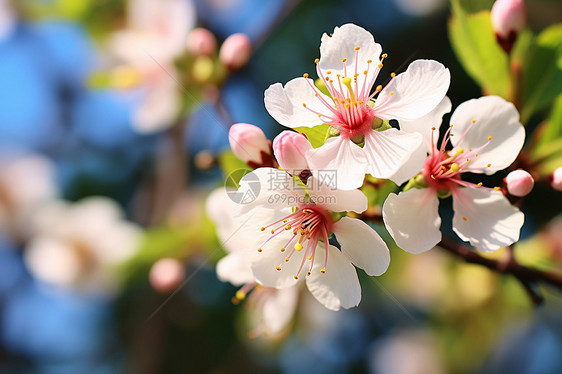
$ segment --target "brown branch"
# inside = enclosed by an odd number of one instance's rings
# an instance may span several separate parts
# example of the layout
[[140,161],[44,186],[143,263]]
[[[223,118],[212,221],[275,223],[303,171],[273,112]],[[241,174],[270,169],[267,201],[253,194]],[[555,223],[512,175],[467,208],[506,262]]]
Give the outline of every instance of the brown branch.
[[553,273],[532,268],[519,264],[513,256],[511,247],[509,256],[506,259],[498,260],[486,258],[475,252],[469,246],[457,243],[447,238],[443,238],[438,246],[451,253],[463,259],[468,263],[477,264],[502,274],[509,274],[515,277],[523,286],[531,299],[536,306],[540,305],[544,300],[542,296],[535,286],[540,283],[547,284],[556,288],[562,292],[562,274]]

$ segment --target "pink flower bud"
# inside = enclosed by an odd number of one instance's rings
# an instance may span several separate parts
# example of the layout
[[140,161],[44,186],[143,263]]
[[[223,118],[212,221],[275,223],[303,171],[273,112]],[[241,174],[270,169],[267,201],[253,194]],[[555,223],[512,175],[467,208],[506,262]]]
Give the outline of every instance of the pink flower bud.
[[249,124],[243,123],[239,123],[231,126],[229,133],[229,140],[233,153],[239,158],[247,163],[252,162],[258,164],[262,164],[263,154],[267,155],[271,155],[270,146],[264,133],[259,127]]
[[149,279],[152,286],[155,290],[161,293],[171,293],[179,286],[183,279],[185,274],[185,270],[183,264],[176,259],[169,258],[165,258],[157,261],[152,267],[149,274]]
[[307,152],[312,149],[312,146],[306,137],[299,133],[292,131],[283,131],[273,140],[273,150],[276,158],[281,168],[289,172],[293,170],[299,170],[301,171],[309,168],[306,157]]
[[220,61],[230,70],[236,70],[241,68],[249,61],[252,51],[251,40],[244,34],[238,33],[229,36],[224,42],[221,47],[219,54]]
[[510,194],[514,196],[521,197],[525,196],[530,193],[534,186],[534,179],[526,170],[519,169],[509,173],[505,180],[507,190]]
[[189,33],[187,43],[187,47],[190,52],[195,56],[204,56],[211,57],[215,52],[217,48],[217,44],[216,39],[213,33],[208,30],[204,28],[197,28]]
[[525,6],[523,0],[497,0],[494,4],[491,11],[491,18],[493,27],[498,41],[504,50],[509,53],[515,41],[520,30],[524,27],[526,15]]
[[551,176],[552,182],[551,180],[551,185],[553,189],[558,191],[562,191],[562,167],[557,167],[559,168],[555,169]]

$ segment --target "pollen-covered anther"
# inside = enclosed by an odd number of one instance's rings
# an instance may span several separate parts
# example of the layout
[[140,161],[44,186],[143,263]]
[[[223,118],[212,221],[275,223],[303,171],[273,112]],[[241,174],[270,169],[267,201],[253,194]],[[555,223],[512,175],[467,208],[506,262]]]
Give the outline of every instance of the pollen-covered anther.
[[309,74],[308,73],[304,73],[303,76],[304,78],[308,78],[309,76]]
[[238,290],[235,295],[235,298],[240,301],[245,299],[246,295],[246,293],[244,291],[240,290]]
[[376,87],[376,91],[381,92],[383,87],[381,86],[383,85],[379,85]]
[[433,132],[434,131],[437,129],[434,127],[431,128]]
[[307,107],[306,103],[301,104],[304,105],[302,106],[306,108]]
[[480,182],[476,185],[480,187],[484,184],[481,182]]
[[347,58],[343,58],[342,61],[344,64],[347,60]]
[[391,96],[395,94],[395,92],[390,92],[390,94]]
[[494,190],[499,191],[502,189],[499,187],[494,187]]
[[323,268],[319,271],[323,274],[327,271],[325,270],[327,269]]
[[297,280],[298,280],[298,275],[294,275],[294,279]]
[[262,248],[258,248],[257,251],[261,253],[263,251]]
[[284,260],[285,262],[289,262],[289,258],[287,256]]
[[277,271],[281,271],[282,268],[279,266],[277,266],[276,269]]
[[387,53],[383,53],[385,54],[381,54],[383,55],[381,56],[383,60],[384,59],[388,57],[388,54]]
[[265,231],[265,227],[261,227],[260,229],[261,231]]
[[490,162],[488,165],[487,163],[487,167],[491,167],[491,166]]
[[396,76],[396,73],[393,72],[389,75],[393,78]]
[[356,51],[360,50],[360,48],[361,47],[357,46],[355,48]]
[[378,63],[378,68],[381,69],[383,68],[383,64],[381,62],[379,65]]
[[285,248],[281,248],[280,251],[283,252],[287,249]]
[[271,234],[274,234],[275,232],[275,231],[273,228],[271,231]]
[[465,221],[467,221],[467,217],[464,216],[461,218]]
[[289,223],[285,228],[285,230],[290,230],[291,229],[291,225]]
[[474,118],[471,122],[474,124],[476,121]]
[[490,136],[488,136],[488,140],[491,141],[492,139],[492,137]]
[[307,255],[307,260],[311,260],[312,257],[309,255],[308,257]]
[[309,276],[311,275],[311,272],[309,271],[307,271],[306,275]]
[[367,60],[368,65],[369,64],[372,63],[372,60],[368,59],[370,60]]

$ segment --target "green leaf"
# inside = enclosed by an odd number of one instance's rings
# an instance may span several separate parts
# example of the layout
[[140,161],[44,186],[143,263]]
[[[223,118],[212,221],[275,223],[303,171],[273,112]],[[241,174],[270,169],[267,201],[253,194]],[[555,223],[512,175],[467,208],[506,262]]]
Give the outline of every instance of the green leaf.
[[551,112],[549,119],[547,121],[543,130],[540,134],[538,141],[537,148],[541,148],[541,147],[550,143],[556,140],[562,140],[562,94],[555,99]]
[[300,127],[294,128],[294,130],[305,135],[308,139],[314,148],[317,148],[324,144],[328,137],[329,132],[331,127],[327,124],[323,124],[311,128],[307,127]]
[[241,178],[252,170],[245,162],[236,157],[232,151],[227,151],[220,154],[218,158],[219,164],[224,175],[226,177],[225,186],[230,187],[238,188],[240,186],[238,184]]
[[459,60],[466,71],[482,88],[486,94],[493,94],[508,98],[511,93],[510,72],[507,54],[501,48],[497,43],[491,22],[489,11],[482,11],[469,15],[461,6],[459,0],[452,0],[453,15],[449,23],[449,36],[454,50]]
[[535,112],[544,108],[550,104],[554,99],[562,93],[562,24],[556,24],[544,30],[537,37],[534,45],[529,52],[529,57],[524,74],[524,78],[522,94],[522,107],[521,114],[523,122],[526,122]]

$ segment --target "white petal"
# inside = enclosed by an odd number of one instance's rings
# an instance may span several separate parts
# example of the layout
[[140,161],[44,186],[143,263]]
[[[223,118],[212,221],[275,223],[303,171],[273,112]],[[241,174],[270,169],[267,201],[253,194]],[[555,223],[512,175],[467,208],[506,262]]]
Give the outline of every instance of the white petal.
[[[305,251],[304,249],[299,252],[295,251],[288,262],[284,261],[294,248],[290,247],[283,252],[279,251],[291,237],[288,232],[288,235],[280,235],[262,247],[262,252],[257,254],[251,265],[254,276],[258,283],[265,287],[282,288],[293,286],[306,276],[307,268],[307,262],[303,267],[302,271],[299,275],[299,279],[294,278],[298,271],[304,257]],[[278,266],[282,267],[280,271],[276,269]],[[323,251],[319,246],[318,250]]]
[[308,179],[307,185],[311,199],[317,204],[322,205],[327,209],[336,212],[340,212],[353,211],[360,214],[368,208],[368,201],[366,196],[361,191],[356,189],[350,190],[341,190],[336,188],[332,185],[322,182],[313,176]]
[[392,181],[398,185],[400,185],[411,178],[418,174],[423,168],[427,155],[426,145],[422,142],[420,142],[419,146],[411,153],[408,159],[397,171],[393,176],[389,178]]
[[450,81],[450,74],[448,69],[438,62],[431,60],[416,60],[410,64],[408,68],[405,72],[398,75],[384,88],[377,98],[374,109],[377,117],[385,119],[412,120],[422,117],[432,110],[443,100],[449,87]]
[[493,251],[512,244],[519,239],[520,230],[524,222],[524,214],[510,203],[500,191],[478,188],[460,188],[453,193],[453,207],[454,211],[453,230],[462,240],[468,241],[475,247],[483,251]]
[[[486,143],[491,135],[491,143],[479,151],[479,156],[470,163],[472,168],[485,168],[485,173],[490,175],[509,166],[515,159],[520,151],[525,139],[525,131],[519,120],[519,115],[513,104],[497,96],[487,96],[467,101],[458,106],[451,118],[450,122],[453,126],[451,142],[456,147],[461,147],[465,149],[476,148]],[[462,136],[471,125],[470,129],[463,138]],[[473,126],[471,120],[476,120]],[[491,167],[485,167],[490,163]]]
[[390,254],[387,245],[374,229],[361,220],[347,217],[343,217],[335,225],[334,231],[337,239],[341,246],[343,254],[347,256],[355,266],[363,269],[369,275],[374,276],[378,276],[384,273],[388,268],[390,261]]
[[295,206],[297,201],[305,194],[305,189],[294,181],[290,175],[284,171],[272,168],[259,168],[243,176],[239,183],[239,187],[237,191],[226,191],[233,202],[233,210],[234,216],[246,213],[257,207],[261,207],[271,209],[280,209]]
[[236,286],[242,285],[246,283],[254,281],[253,273],[252,273],[248,257],[242,252],[232,252],[218,261],[216,269],[217,273],[219,279],[225,282],[229,282]]
[[[426,150],[430,152],[437,144],[439,136],[439,130],[443,116],[451,111],[452,105],[450,100],[446,95],[441,102],[430,112],[423,117],[413,120],[400,120],[399,122],[401,130],[408,133],[416,132],[421,134],[424,139],[424,143],[426,147]],[[432,138],[432,127],[436,128]]]
[[206,201],[205,208],[207,214],[216,226],[218,236],[221,241],[225,240],[232,232],[236,223],[232,215],[232,205],[233,203],[228,196],[225,188],[217,188],[209,195]]
[[[262,316],[263,321],[268,331],[273,334],[277,334],[283,330],[291,320],[295,313],[299,294],[299,286],[272,291],[266,290],[266,292],[272,292],[267,297],[263,303]],[[259,289],[253,292],[259,292]]]
[[180,95],[175,82],[169,76],[162,77],[163,81],[158,84],[148,88],[146,95],[134,112],[132,120],[133,127],[138,133],[147,134],[165,130],[173,125],[181,103]]
[[[394,176],[410,158],[415,151],[419,151],[415,154],[419,157],[421,154],[419,150],[422,139],[421,135],[414,133],[408,134],[395,129],[391,129],[380,132],[378,131],[370,131],[365,137],[365,143],[363,150],[368,163],[368,168],[367,172],[377,178],[388,179]],[[418,173],[421,169],[418,161],[401,170],[400,177],[408,179]]]
[[325,273],[323,275],[320,271],[323,266],[323,261],[315,261],[311,274],[307,279],[306,283],[309,290],[316,299],[327,308],[331,310],[338,310],[342,307],[349,308],[357,306],[361,299],[361,289],[357,274],[355,269],[349,260],[335,247],[330,245],[328,253],[328,261]]
[[24,260],[28,268],[35,277],[42,281],[59,286],[68,287],[76,286],[84,272],[83,262],[75,249],[64,242],[45,236],[40,236],[32,240],[24,253]]
[[413,188],[398,195],[394,194],[390,194],[387,198],[383,206],[383,218],[386,227],[398,246],[409,253],[418,254],[433,248],[441,239],[441,234],[439,230],[441,223],[441,219],[438,212],[439,201],[434,191],[430,189],[417,189]]
[[337,136],[329,139],[320,147],[312,150],[308,155],[308,159],[311,170],[318,180],[345,190],[354,189],[360,187],[363,183],[367,168],[367,161],[361,148],[348,139],[341,136]]
[[[340,74],[343,78],[345,75],[342,59],[346,59],[345,65],[348,76],[351,76],[356,73],[360,74],[358,81],[358,92],[362,91],[365,80],[363,72],[368,70],[367,81],[367,85],[373,81],[379,70],[377,66],[380,62],[380,56],[383,48],[375,41],[373,35],[364,29],[354,24],[346,24],[339,27],[335,27],[332,37],[327,34],[323,34],[321,41],[320,52],[320,60],[317,67],[325,73],[332,70],[332,75]],[[371,86],[365,88],[368,94],[370,90]],[[355,47],[360,47],[360,50],[356,52]],[[369,65],[366,60],[373,60]],[[354,68],[357,60],[357,69]],[[348,90],[344,88],[344,94]]]
[[[323,123],[319,116],[311,111],[311,109],[319,113],[330,114],[329,109],[321,102],[320,98],[315,96],[316,93],[329,103],[333,101],[328,97],[314,90],[310,85],[314,86],[314,82],[310,79],[300,77],[287,82],[284,88],[280,83],[273,84],[265,91],[264,98],[265,106],[270,115],[278,122],[283,125],[292,128],[301,126],[312,127],[319,125]],[[302,104],[306,104],[306,109]]]

